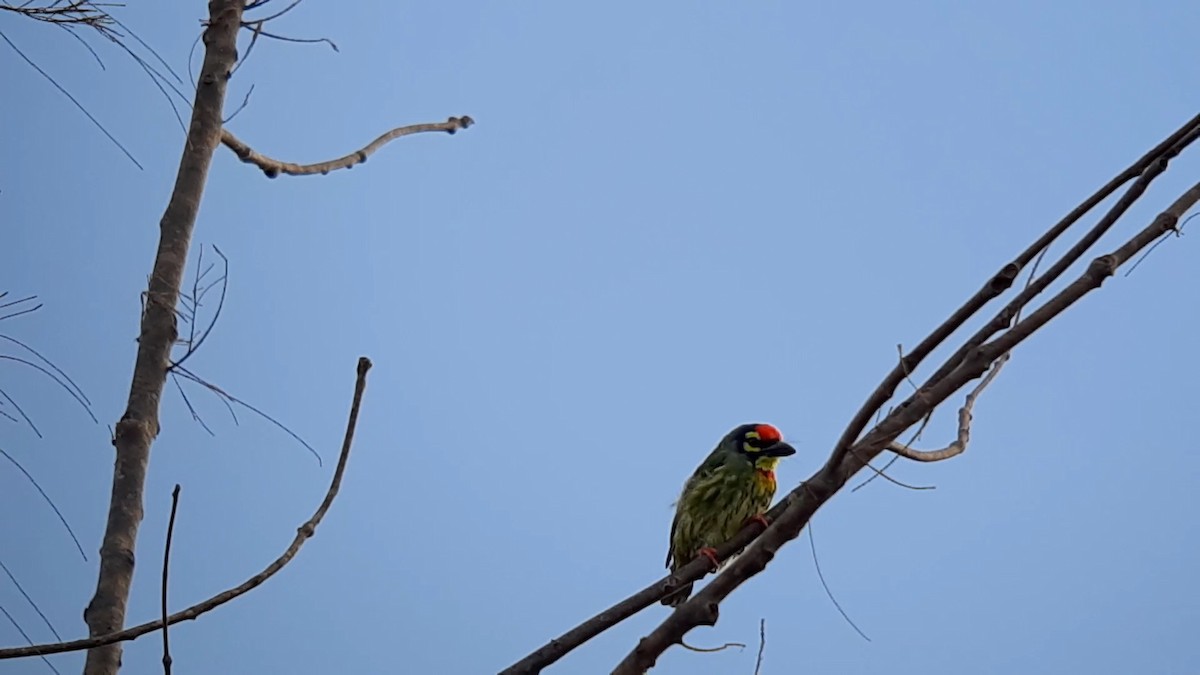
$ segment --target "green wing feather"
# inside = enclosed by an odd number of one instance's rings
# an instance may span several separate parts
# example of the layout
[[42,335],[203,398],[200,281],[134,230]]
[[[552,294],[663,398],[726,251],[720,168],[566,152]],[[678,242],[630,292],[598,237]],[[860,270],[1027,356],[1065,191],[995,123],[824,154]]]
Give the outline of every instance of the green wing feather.
[[679,504],[683,501],[683,496],[694,483],[698,480],[712,475],[714,471],[725,464],[727,456],[722,447],[718,446],[709,455],[686,481],[680,497],[676,504],[676,512],[671,526],[668,550],[665,565],[669,570],[674,552],[674,545],[675,535],[680,516]]

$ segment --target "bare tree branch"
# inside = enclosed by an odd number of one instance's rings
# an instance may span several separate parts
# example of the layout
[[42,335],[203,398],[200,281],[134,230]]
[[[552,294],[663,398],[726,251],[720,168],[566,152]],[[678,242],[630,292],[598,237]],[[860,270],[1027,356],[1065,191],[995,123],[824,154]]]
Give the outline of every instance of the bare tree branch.
[[1200,128],[1200,115],[1197,115],[1132,164],[1074,209],[986,282],[979,290],[921,342],[889,372],[860,408],[846,428],[835,447],[841,449],[848,448],[862,433],[873,414],[893,396],[897,387],[907,374],[914,371],[923,360],[988,303],[1009,289],[1022,269],[1043,252],[1069,228],[1123,185],[1139,177],[1161,157],[1180,142]]
[[[160,237],[155,262],[150,278],[127,409],[116,426],[114,444],[116,451],[111,500],[101,551],[101,559],[96,591],[83,615],[93,638],[118,632],[124,625],[126,607],[133,577],[136,540],[143,513],[143,492],[151,445],[159,430],[159,407],[172,348],[178,336],[175,315],[190,242],[212,159],[221,136],[221,120],[229,75],[237,59],[236,41],[245,0],[211,0],[209,21],[204,33],[206,52],[196,92],[190,126],[182,154],[174,190],[160,222]],[[88,651],[84,675],[116,675],[121,662],[121,645],[107,643]]]
[[179,496],[181,488],[179,484],[175,484],[172,494],[172,502],[164,549],[164,557],[162,571],[161,594],[161,606],[163,650],[162,661],[165,675],[171,675],[173,659],[170,654],[168,623],[168,575],[171,547],[178,504]]
[[174,624],[194,619],[256,588],[276,574],[296,556],[306,541],[312,537],[338,494],[350,453],[366,384],[366,376],[373,364],[367,357],[359,357],[358,362],[356,383],[345,434],[338,462],[329,487],[321,503],[311,517],[299,527],[293,541],[281,555],[262,570],[241,584],[167,617],[165,621],[159,619],[117,632],[73,641],[0,649],[0,660],[19,658],[92,649],[135,639]]
[[970,441],[970,430],[973,408],[977,398],[996,376],[1011,357],[1011,353],[1006,353],[996,361],[987,374],[971,392],[966,396],[964,404],[958,411],[958,427],[956,439],[942,449],[927,451],[917,450],[898,442],[894,441],[887,445],[887,450],[903,457],[920,462],[938,462],[964,453]]
[[[836,447],[828,463],[811,478],[795,490],[782,502],[783,511],[757,540],[708,585],[682,605],[637,645],[613,671],[614,675],[641,674],[654,665],[660,655],[695,626],[716,624],[720,604],[732,591],[764,569],[781,546],[796,538],[815,512],[864,466],[857,453],[845,453]],[[980,377],[992,363],[1112,276],[1120,265],[1162,236],[1174,231],[1182,215],[1200,200],[1200,186],[1198,182],[1148,225],[1111,253],[1097,257],[1078,278],[1026,318],[997,338],[971,351],[967,358],[943,379],[915,393],[874,429],[867,433],[853,448],[870,459],[884,451],[897,436],[971,380]],[[1166,165],[1169,150],[1146,170],[1153,171],[1156,164]]]
[[[1114,253],[1097,259],[1082,278],[992,342],[979,345],[947,376],[936,382],[928,382],[890,411],[864,436],[866,425],[895,393],[896,388],[922,361],[988,303],[1009,288],[1024,267],[1043,253],[1060,235],[1129,180],[1141,181],[1129,199],[1142,193],[1147,182],[1163,170],[1167,162],[1200,133],[1200,116],[1196,116],[1064,217],[998,273],[895,365],[851,420],[823,468],[784,497],[767,514],[772,523],[760,540],[761,525],[749,524],[717,550],[721,561],[755,543],[704,589],[681,606],[618,666],[618,672],[640,673],[651,666],[660,654],[693,626],[715,623],[718,603],[745,580],[760,572],[783,544],[796,538],[811,516],[863,466],[970,380],[981,376],[993,362],[1096,286],[1130,255],[1173,228],[1179,217],[1200,197],[1189,191],[1150,225]],[[545,668],[585,642],[674,591],[679,585],[700,579],[710,570],[709,563],[697,559],[670,575],[646,587],[554,639],[503,671],[501,675],[531,675]],[[1030,293],[1013,314],[1034,296]],[[1122,214],[1128,206],[1116,205]]]
[[297,176],[305,175],[326,174],[334,170],[351,168],[366,161],[368,157],[390,142],[401,137],[417,133],[442,132],[453,134],[474,124],[474,120],[468,116],[449,118],[446,122],[440,123],[417,124],[394,129],[383,134],[361,149],[340,158],[319,163],[303,165],[280,161],[256,152],[226,129],[222,133],[221,142],[238,156],[243,162],[253,164],[261,169],[267,177],[274,178],[281,174]]

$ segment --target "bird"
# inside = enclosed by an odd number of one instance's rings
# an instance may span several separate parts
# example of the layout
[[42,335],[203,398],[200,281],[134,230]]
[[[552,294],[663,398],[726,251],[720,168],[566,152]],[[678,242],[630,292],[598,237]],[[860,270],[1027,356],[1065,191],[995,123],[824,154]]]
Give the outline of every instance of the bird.
[[[760,522],[765,528],[768,524],[765,514],[776,492],[777,484],[774,472],[781,458],[795,454],[795,448],[784,441],[778,428],[767,423],[749,423],[738,426],[724,436],[715,448],[685,483],[678,501],[670,533],[666,567],[673,573],[699,556],[707,558],[716,570],[722,566],[716,555],[716,547],[731,539],[747,522]],[[673,607],[680,605],[690,596],[694,584],[688,583],[661,599],[661,604]]]

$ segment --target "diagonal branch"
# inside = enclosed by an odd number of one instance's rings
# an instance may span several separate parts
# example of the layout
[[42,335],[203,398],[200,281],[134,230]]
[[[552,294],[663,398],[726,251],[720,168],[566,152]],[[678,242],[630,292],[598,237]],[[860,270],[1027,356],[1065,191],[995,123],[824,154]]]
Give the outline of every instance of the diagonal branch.
[[0,649],[0,660],[85,650],[132,640],[161,629],[166,625],[173,625],[186,620],[192,620],[254,589],[276,574],[295,557],[306,541],[312,537],[338,493],[347,464],[356,428],[367,376],[372,364],[367,357],[359,357],[355,390],[339,460],[329,487],[320,505],[309,519],[299,527],[293,541],[283,553],[260,572],[240,584],[168,617],[165,622],[160,619],[116,632],[86,639],[24,647]]
[[827,464],[811,478],[788,495],[783,512],[726,570],[681,606],[637,645],[613,671],[614,675],[639,675],[654,665],[658,657],[695,626],[716,624],[720,604],[732,591],[764,569],[783,545],[796,538],[815,512],[829,500],[863,465],[862,453],[867,461],[881,453],[901,433],[971,380],[980,377],[990,365],[1091,291],[1097,288],[1125,262],[1165,234],[1174,231],[1182,215],[1200,200],[1199,182],[1184,193],[1165,211],[1113,252],[1096,258],[1079,277],[1042,306],[1001,336],[977,349],[943,380],[916,393],[853,447],[856,453],[841,453],[836,449]]
[[338,169],[349,169],[366,161],[368,157],[390,142],[404,136],[418,133],[441,132],[453,134],[474,124],[474,120],[468,116],[449,118],[446,122],[411,125],[394,129],[383,134],[364,147],[340,158],[323,162],[302,165],[273,159],[257,152],[235,136],[227,129],[223,130],[221,142],[238,156],[243,162],[253,164],[261,169],[268,178],[276,178],[280,173],[295,176],[319,174],[323,175]]
[[[986,305],[1009,288],[1023,268],[1046,250],[1062,234],[1123,185],[1141,176],[1161,157],[1200,129],[1200,114],[1190,120],[1102,187],[1048,230],[1015,259],[1006,265],[990,279],[970,298],[898,363],[871,394],[849,423],[835,447],[848,448],[862,433],[872,417],[894,394],[897,387],[925,358]],[[1041,287],[1028,295],[1030,299],[1045,287]],[[960,361],[962,355],[955,353]]]
[[[884,448],[972,378],[980,376],[996,357],[1010,351],[1015,342],[991,350],[989,360],[971,364],[977,372],[971,378],[955,372],[956,382],[935,390],[930,381],[893,410],[865,437],[861,437],[872,417],[893,396],[897,387],[922,361],[988,303],[1009,288],[1025,266],[1040,256],[1058,237],[1127,182],[1144,175],[1152,166],[1175,154],[1200,131],[1200,115],[1195,116],[1096,192],[1043,234],[997,274],[895,365],[851,420],[823,468],[783,498],[767,514],[775,534],[770,543],[763,543],[768,561],[781,544],[795,538],[814,512],[868,461],[883,452]],[[500,675],[533,675],[591,639],[647,607],[684,584],[703,578],[711,570],[708,562],[696,559],[670,576],[664,577],[553,639],[503,671]],[[709,585],[715,595],[706,595],[707,589],[677,610],[668,621],[683,621],[687,631],[699,623],[681,619],[687,606],[722,598],[761,568],[749,572],[748,565],[759,563],[746,554]],[[751,523],[717,550],[720,561],[749,546],[762,531],[761,525]],[[654,644],[645,653],[650,664],[673,642]],[[1173,221],[1150,226],[1155,238],[1173,227]],[[1171,207],[1176,219],[1186,209],[1181,200]],[[1008,332],[1024,325],[1027,329],[1033,315]],[[729,577],[736,570],[745,577]],[[1075,301],[1070,299],[1056,314]],[[711,605],[715,622],[716,604]]]

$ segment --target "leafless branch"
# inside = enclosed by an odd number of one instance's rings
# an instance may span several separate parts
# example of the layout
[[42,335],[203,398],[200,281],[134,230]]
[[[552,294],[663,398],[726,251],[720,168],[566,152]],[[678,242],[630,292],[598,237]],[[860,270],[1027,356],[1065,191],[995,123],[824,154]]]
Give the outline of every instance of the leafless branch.
[[760,671],[764,653],[766,640],[765,635],[765,617],[760,620],[760,643],[756,660],[754,675],[760,675]]
[[303,165],[280,161],[256,152],[226,129],[222,131],[221,142],[238,156],[243,162],[255,165],[262,170],[267,177],[274,178],[281,174],[296,176],[322,174],[327,174],[331,171],[351,168],[366,161],[368,157],[393,140],[416,133],[441,132],[453,134],[474,124],[474,120],[468,116],[449,118],[446,122],[440,123],[417,124],[394,129],[383,134],[361,149],[337,159],[311,164]]
[[172,494],[172,502],[164,549],[164,557],[162,571],[161,594],[161,611],[163,650],[162,662],[165,675],[171,675],[173,659],[170,654],[168,623],[168,575],[171,547],[178,504],[179,496],[181,488],[179,484],[175,484]]
[[[184,319],[189,323],[189,333],[187,339],[182,341],[186,348],[183,356],[168,366],[168,373],[176,370],[200,348],[214,328],[219,318],[225,302],[228,288],[229,260],[217,246],[212,247],[221,260],[223,267],[220,277],[207,286],[201,286],[210,268],[203,268],[203,248],[201,246],[197,261],[196,271],[190,296],[181,296],[181,301],[190,312]],[[204,298],[211,289],[220,284],[220,293],[216,307],[206,328],[196,338],[196,324],[197,312],[202,305]]]
[[67,383],[78,396],[76,397],[82,400],[86,407],[90,407],[91,403],[85,393],[69,376],[50,360],[24,342],[7,335],[0,334],[0,340],[4,340],[15,344],[28,352],[54,371]]
[[350,453],[366,384],[366,376],[373,364],[367,357],[359,357],[356,383],[345,434],[338,462],[329,487],[321,503],[311,517],[298,528],[295,538],[283,553],[260,572],[239,585],[224,591],[186,609],[168,616],[165,621],[159,619],[117,632],[74,641],[0,649],[0,660],[77,651],[133,640],[167,626],[194,619],[251,591],[275,575],[296,556],[306,541],[312,537],[338,494]]
[[304,44],[309,44],[326,43],[336,52],[340,51],[336,44],[331,40],[327,38],[295,38],[266,31],[261,29],[261,22],[245,23],[243,27],[255,26],[254,31],[255,37],[259,36],[279,41]]
[[0,38],[23,60],[68,99],[138,168],[144,170],[144,168],[134,157],[104,126],[101,122],[90,113],[84,105],[62,86],[48,73],[39,66],[31,59],[0,30]]
[[743,649],[747,646],[745,643],[735,642],[728,642],[716,647],[706,648],[693,646],[685,642],[681,642],[681,646],[691,651],[701,653],[716,653],[731,648],[739,648]]
[[[37,296],[27,296],[27,297],[0,303],[0,310],[19,307],[5,314],[0,314],[0,321],[17,317],[35,312],[44,306],[41,302],[31,306],[30,303],[37,299]],[[0,300],[3,300],[8,295],[8,291],[0,292]]]
[[0,360],[11,361],[37,370],[63,389],[75,400],[88,415],[94,423],[100,423],[90,409],[89,402],[84,399],[80,394],[57,375],[40,365],[23,358],[8,355],[0,354]]
[[[21,635],[31,646],[35,644],[20,624],[1,604],[0,611],[17,630]],[[59,675],[59,671],[55,667],[42,653],[36,653],[32,655],[38,656],[56,675]]]
[[[134,574],[134,553],[144,508],[144,490],[151,448],[160,430],[160,403],[168,374],[166,368],[178,335],[176,312],[188,253],[213,156],[220,141],[222,116],[230,73],[237,59],[237,38],[245,0],[209,0],[209,22],[204,31],[205,55],[194,97],[190,121],[171,195],[159,223],[156,253],[147,288],[129,394],[123,414],[115,426],[115,456],[108,514],[100,550],[100,563],[95,592],[83,613],[91,637],[95,638],[119,632],[123,627]],[[116,675],[121,665],[121,644],[106,643],[87,652],[84,675]]]
[[[1188,190],[1148,225],[1112,252],[1095,258],[1081,276],[1028,316],[994,339],[969,351],[962,362],[940,380],[926,384],[853,446],[854,450],[864,453],[868,460],[884,451],[895,438],[968,382],[983,375],[990,365],[1090,292],[1096,289],[1124,263],[1160,237],[1175,230],[1180,218],[1200,200],[1199,182]],[[716,624],[720,602],[739,586],[765,569],[780,547],[796,538],[818,508],[831,498],[863,465],[858,455],[836,447],[826,465],[781,503],[784,508],[768,529],[715,579],[681,606],[635,647],[613,671],[615,675],[640,674],[652,667],[662,653],[695,626]],[[1170,157],[1178,153],[1178,147],[1173,147],[1152,162],[1145,175],[1161,173]],[[734,538],[736,543],[743,539],[744,531]],[[1072,250],[1063,256],[1078,255]]]
[[13,457],[6,450],[0,449],[0,454],[18,469],[34,487],[54,512],[61,522],[80,553],[84,561],[88,560],[85,552],[73,530],[57,506],[30,473]]
[[39,22],[61,26],[87,27],[103,32],[110,31],[115,22],[106,10],[102,9],[103,4],[94,3],[89,0],[74,0],[64,3],[59,0],[38,3],[26,2],[19,5],[14,5],[7,2],[0,2],[0,12],[6,12]]
[[958,427],[956,439],[942,449],[928,451],[916,450],[907,445],[894,441],[888,444],[886,449],[900,456],[919,462],[935,462],[944,460],[964,453],[969,443],[973,409],[976,399],[998,374],[1012,355],[1007,353],[996,361],[987,374],[966,397],[964,404],[958,411]]
[[[822,469],[782,498],[767,514],[772,524],[762,533],[760,525],[748,525],[717,550],[722,561],[732,552],[746,550],[703,589],[678,608],[627,655],[614,672],[630,675],[643,673],[655,663],[659,655],[695,626],[715,624],[719,603],[736,588],[766,567],[781,546],[797,537],[816,510],[833,496],[854,474],[969,381],[982,376],[993,363],[1097,286],[1129,257],[1176,227],[1179,218],[1200,198],[1200,184],[1184,194],[1159,217],[1115,251],[1095,259],[1082,276],[1025,318],[1008,327],[1017,312],[1083,253],[1080,244],[1068,251],[1052,268],[1023,290],[1002,314],[1006,320],[974,346],[964,345],[949,361],[955,364],[942,377],[932,377],[893,409],[865,435],[866,424],[893,396],[898,385],[930,354],[992,300],[1011,287],[1021,270],[1076,222],[1131,179],[1136,182],[1082,240],[1092,245],[1167,166],[1168,162],[1200,134],[1200,116],[1196,116],[1076,208],[997,273],[894,366],[852,418]],[[588,640],[687,583],[702,578],[710,566],[699,559],[566,632],[503,671],[502,675],[535,674]]]
[[[254,90],[254,85],[252,84],[247,91],[242,101],[236,109],[223,120],[223,124],[227,124],[245,109]],[[239,67],[244,61],[239,61]]]
[[811,519],[808,525],[808,531],[813,562],[819,580],[828,597],[844,620],[865,640],[870,642],[871,640],[857,625],[844,610],[838,601],[834,596],[827,582],[821,569],[816,550],[812,524]]
[[61,637],[55,628],[52,623],[29,594],[25,590],[16,577],[2,561],[0,561],[0,567],[9,578],[18,591],[39,616],[56,639],[61,641]]
[[[1048,230],[1024,251],[987,281],[979,290],[922,341],[888,373],[850,421],[835,447],[842,452],[860,437],[872,415],[892,397],[906,373],[912,372],[934,349],[945,341],[988,303],[1010,288],[1019,273],[1028,263],[1048,249],[1050,245],[1085,215],[1128,182],[1140,178],[1144,173],[1200,127],[1200,115],[1197,115],[1107,183]],[[1030,297],[1042,289],[1038,288]]]

